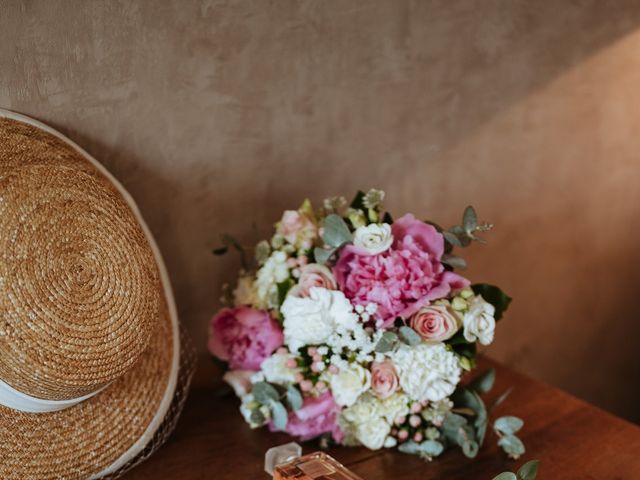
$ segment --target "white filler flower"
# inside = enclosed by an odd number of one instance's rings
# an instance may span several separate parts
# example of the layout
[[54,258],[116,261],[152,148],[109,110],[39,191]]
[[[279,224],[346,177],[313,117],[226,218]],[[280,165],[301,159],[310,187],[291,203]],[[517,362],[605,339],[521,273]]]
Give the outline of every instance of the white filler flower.
[[447,350],[444,344],[420,344],[414,347],[403,345],[395,352],[391,356],[399,376],[400,385],[406,394],[412,399],[418,401],[428,400],[436,402],[452,394],[460,379],[461,369],[455,354]]
[[328,379],[335,402],[341,406],[349,406],[353,405],[361,394],[369,389],[371,384],[371,375],[369,371],[356,363],[349,363],[345,361],[340,363],[338,373],[334,374],[328,374]]
[[276,307],[273,297],[277,297],[277,284],[284,281],[289,278],[289,269],[287,265],[287,255],[281,251],[275,251],[268,259],[262,267],[258,270],[255,285],[258,306],[262,308]]
[[355,232],[353,244],[358,248],[365,251],[372,256],[383,252],[389,249],[394,241],[390,225],[385,223],[386,224],[371,224],[367,226],[358,227]]
[[485,301],[479,294],[471,300],[468,312],[463,316],[464,334],[464,338],[469,342],[475,342],[477,340],[483,345],[488,345],[493,342],[495,327],[495,309],[493,305]]
[[297,352],[299,348],[305,345],[317,345],[327,342],[334,332],[345,328],[352,329],[358,322],[358,317],[353,311],[352,305],[342,292],[313,286],[309,291],[309,296],[301,298],[288,295],[280,310],[284,318],[284,333],[285,341],[291,352]]
[[292,359],[296,358],[293,354],[287,353],[282,354],[276,353],[265,359],[261,364],[261,370],[267,382],[282,384],[291,383],[295,382],[296,375],[299,371],[299,368],[291,368],[287,367],[287,362]]

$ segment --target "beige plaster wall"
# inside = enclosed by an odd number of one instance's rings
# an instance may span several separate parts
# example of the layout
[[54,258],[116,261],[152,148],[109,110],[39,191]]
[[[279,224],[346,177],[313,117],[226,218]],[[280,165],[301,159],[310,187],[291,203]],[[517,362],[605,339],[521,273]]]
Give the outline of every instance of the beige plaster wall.
[[488,353],[498,359],[638,422],[640,310],[640,273],[640,3],[629,1],[401,1],[397,0],[347,1],[12,1],[0,0],[0,106],[32,115],[60,129],[89,150],[117,176],[137,199],[166,257],[182,317],[200,348],[203,363],[198,382],[209,382],[214,374],[205,356],[206,323],[216,308],[220,283],[234,279],[234,258],[216,259],[208,253],[222,232],[233,232],[249,244],[264,236],[282,209],[296,206],[306,194],[313,199],[376,185],[388,191],[388,205],[399,214],[408,210],[450,225],[469,202],[497,226],[487,247],[476,247],[467,254],[472,278],[501,284],[516,300]]

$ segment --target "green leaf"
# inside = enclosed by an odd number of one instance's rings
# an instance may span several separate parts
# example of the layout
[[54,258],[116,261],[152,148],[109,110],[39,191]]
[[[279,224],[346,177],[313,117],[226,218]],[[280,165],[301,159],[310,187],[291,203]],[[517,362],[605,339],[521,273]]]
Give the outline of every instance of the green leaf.
[[465,407],[469,408],[475,412],[475,417],[473,421],[473,425],[475,429],[475,436],[479,445],[483,444],[488,421],[487,411],[483,401],[475,390],[468,388],[459,388],[454,393],[451,398],[457,408],[461,407]]
[[352,241],[352,235],[344,219],[338,215],[334,214],[329,214],[324,221],[324,231],[322,237],[327,244],[332,247],[337,248],[348,242]]
[[252,393],[256,401],[262,404],[266,405],[273,401],[279,401],[279,394],[277,390],[270,384],[266,382],[259,382],[254,384],[252,389]]
[[466,418],[460,415],[449,412],[445,417],[442,426],[442,432],[446,439],[451,443],[458,444],[458,438],[460,430],[465,428],[468,424],[468,422]]
[[506,452],[508,456],[514,459],[518,458],[525,453],[525,448],[523,443],[517,436],[513,435],[508,435],[501,437],[498,441],[498,445]]
[[485,371],[479,375],[470,382],[469,387],[474,390],[480,394],[488,393],[492,388],[495,382],[496,372],[494,368],[490,368]]
[[514,387],[510,387],[496,399],[490,408],[491,412],[493,410],[507,399]]
[[250,422],[253,424],[258,425],[262,425],[264,424],[266,419],[265,418],[263,414],[259,408],[255,408],[257,409],[252,410],[250,416]]
[[499,287],[487,284],[475,284],[470,287],[476,295],[481,295],[484,300],[494,306],[495,310],[495,314],[494,316],[496,321],[500,319],[509,306],[512,300],[512,298],[505,294]]
[[537,475],[539,464],[540,462],[537,460],[531,460],[523,465],[518,471],[517,474],[519,480],[535,480]]
[[504,435],[511,435],[516,433],[522,428],[524,424],[523,420],[517,417],[513,416],[505,416],[499,418],[495,420],[494,425],[494,429]]
[[293,281],[290,279],[288,279],[282,282],[278,283],[277,282],[278,301],[278,305],[282,305],[286,298],[288,292],[293,285]]
[[385,331],[380,339],[376,345],[375,350],[376,352],[383,353],[391,351],[395,346],[398,340],[398,336],[393,332],[389,331]]
[[359,190],[358,191],[355,196],[350,205],[351,208],[356,209],[363,209],[363,211],[365,207],[364,202],[365,194],[363,191]]
[[500,474],[493,478],[493,480],[518,480],[515,474],[511,472],[504,472]]
[[285,430],[288,420],[288,414],[286,409],[282,403],[278,401],[272,401],[270,403],[273,422],[274,426],[279,430]]
[[418,454],[421,450],[420,445],[413,441],[409,441],[403,443],[398,446],[398,450],[402,453],[414,455]]
[[443,235],[446,241],[450,243],[451,245],[459,247],[463,247],[461,242],[456,235],[448,231],[443,231]]
[[402,341],[406,344],[410,346],[414,346],[418,345],[422,342],[422,338],[411,328],[407,326],[403,326],[399,328],[399,336]]
[[223,246],[215,249],[211,252],[215,255],[220,256],[225,254],[228,252],[228,248],[227,246]]
[[475,211],[472,206],[467,206],[464,211],[463,216],[463,224],[464,230],[468,233],[472,233],[475,229],[477,225],[477,216]]
[[466,457],[470,458],[474,458],[476,457],[479,450],[479,446],[477,442],[471,440],[466,442],[465,442],[461,445],[463,453]]
[[443,254],[441,258],[441,263],[448,265],[453,268],[456,268],[462,270],[466,269],[467,267],[466,261],[462,258],[454,255],[448,254]]
[[383,223],[386,223],[391,225],[393,223],[393,219],[390,213],[389,212],[385,212],[383,216]]
[[420,444],[420,450],[427,455],[431,457],[436,457],[440,455],[444,450],[444,446],[439,442],[435,440],[426,440]]
[[287,401],[293,411],[299,410],[302,407],[303,401],[302,395],[298,389],[292,385],[289,385],[287,388],[286,395]]
[[336,248],[324,249],[316,247],[314,250],[314,256],[316,263],[325,264],[330,257],[334,254],[337,249]]

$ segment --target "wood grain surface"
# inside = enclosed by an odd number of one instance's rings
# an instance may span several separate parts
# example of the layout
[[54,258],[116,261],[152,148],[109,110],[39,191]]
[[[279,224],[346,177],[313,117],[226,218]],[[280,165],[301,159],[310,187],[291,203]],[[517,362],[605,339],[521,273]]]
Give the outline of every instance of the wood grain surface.
[[[504,470],[514,470],[529,459],[540,459],[539,480],[580,479],[640,479],[640,428],[555,388],[534,380],[487,359],[482,359],[480,368],[492,365],[497,369],[496,386],[486,398],[488,403],[511,386],[513,391],[506,401],[495,410],[493,417],[510,414],[521,417],[526,423],[520,435],[528,450],[519,461],[509,460],[497,446],[495,433],[489,434],[478,456],[472,460],[466,459],[458,449],[451,449],[431,463],[393,451],[371,451],[361,448],[339,448],[328,451],[331,455],[367,480],[394,479],[490,479]],[[187,480],[214,479],[218,480],[245,479],[268,479],[263,470],[264,453],[269,448],[292,440],[285,435],[269,433],[266,429],[252,430],[244,422],[238,410],[238,400],[230,396],[220,397],[214,390],[198,389],[192,392],[177,430],[165,446],[152,458],[125,476],[125,480],[146,480],[164,478]],[[317,444],[311,442],[303,445],[305,454],[317,450]]]

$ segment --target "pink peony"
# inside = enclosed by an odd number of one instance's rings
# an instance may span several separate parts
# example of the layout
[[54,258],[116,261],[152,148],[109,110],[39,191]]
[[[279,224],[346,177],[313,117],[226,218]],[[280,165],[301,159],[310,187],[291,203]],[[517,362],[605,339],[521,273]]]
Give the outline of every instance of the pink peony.
[[399,387],[399,380],[395,370],[391,361],[387,360],[379,363],[373,363],[371,367],[371,387],[376,396],[382,399],[385,399],[391,396]]
[[421,336],[423,340],[433,342],[441,342],[447,340],[453,336],[458,329],[459,323],[454,314],[445,305],[432,305],[423,307],[410,318],[409,325]]
[[[303,405],[299,410],[290,412],[285,432],[304,441],[314,438],[324,433],[331,432],[335,440],[339,443],[344,436],[337,425],[337,419],[341,408],[336,404],[330,392],[326,392],[318,397],[305,397]],[[275,428],[271,422],[269,426],[272,432]]]
[[379,306],[376,315],[384,321],[383,327],[389,327],[397,316],[407,318],[433,300],[445,297],[453,290],[461,289],[469,285],[468,280],[445,269],[441,262],[441,258],[444,252],[444,238],[434,227],[418,220],[410,213],[393,222],[392,229],[394,243],[390,249],[380,254],[371,256],[361,255],[355,247],[349,245],[342,250],[333,271],[341,289],[353,303],[365,306],[371,302]]
[[284,341],[282,330],[276,321],[265,311],[257,310],[248,307],[224,308],[210,320],[210,336],[208,346],[210,352],[221,360],[228,361],[231,369],[251,370],[258,371],[263,360],[270,356],[272,352],[282,345]]
[[331,290],[336,290],[337,288],[336,280],[331,272],[326,266],[313,263],[312,264],[308,264],[300,268],[300,276],[297,284],[290,290],[289,294],[299,297],[308,297],[310,288],[315,287],[319,287]]

